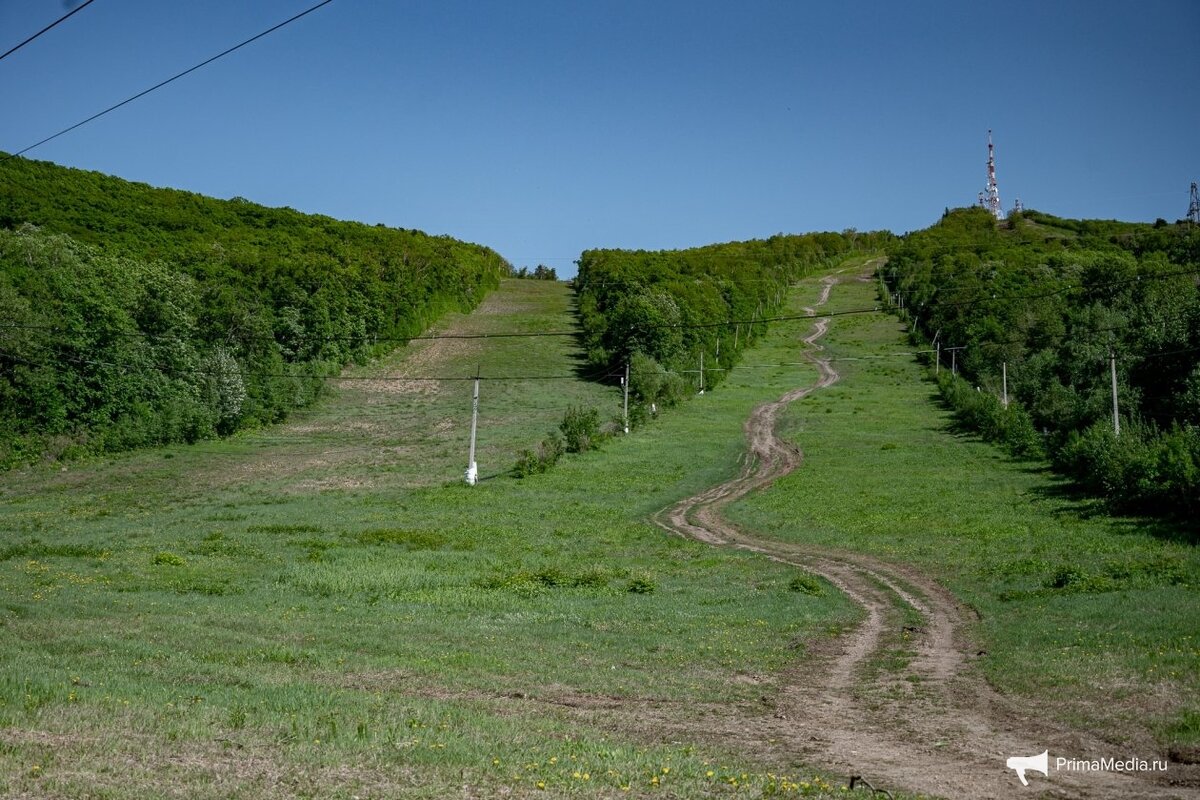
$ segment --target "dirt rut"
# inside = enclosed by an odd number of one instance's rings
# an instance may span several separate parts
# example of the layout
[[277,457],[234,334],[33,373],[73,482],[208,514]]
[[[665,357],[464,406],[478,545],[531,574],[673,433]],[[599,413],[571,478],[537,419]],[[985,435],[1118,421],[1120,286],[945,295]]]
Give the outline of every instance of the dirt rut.
[[[818,341],[829,330],[830,318],[820,318],[805,338],[806,358],[818,369],[818,380],[757,407],[743,426],[748,446],[736,476],[658,512],[653,520],[666,531],[707,543],[749,550],[825,578],[864,610],[864,620],[837,640],[812,643],[810,657],[784,675],[775,719],[762,723],[790,755],[846,776],[861,775],[877,786],[952,797],[1005,798],[1020,796],[1064,798],[1135,798],[1200,797],[1194,789],[1166,785],[1161,773],[1073,772],[1054,770],[1054,754],[1080,759],[1132,757],[1085,733],[1063,729],[1036,717],[1036,709],[1024,710],[998,694],[969,666],[977,651],[965,632],[976,617],[939,584],[908,566],[887,563],[865,555],[776,541],[736,527],[722,517],[723,507],[797,469],[803,459],[801,449],[775,435],[777,418],[790,403],[836,382],[840,378]],[[1029,772],[1030,787],[1023,787],[1005,762],[1009,756],[1032,756],[1046,750],[1051,752],[1050,776]],[[825,304],[840,277],[825,276],[817,307]]]

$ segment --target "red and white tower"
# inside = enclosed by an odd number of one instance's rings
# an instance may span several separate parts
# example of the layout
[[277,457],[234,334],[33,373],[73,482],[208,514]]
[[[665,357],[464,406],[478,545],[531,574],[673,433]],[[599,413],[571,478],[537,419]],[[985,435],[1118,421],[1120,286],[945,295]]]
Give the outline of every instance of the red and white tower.
[[980,205],[987,209],[996,219],[1003,219],[1005,215],[1001,204],[995,172],[994,147],[992,141],[992,132],[989,128],[988,136],[987,185],[984,192],[980,194]]

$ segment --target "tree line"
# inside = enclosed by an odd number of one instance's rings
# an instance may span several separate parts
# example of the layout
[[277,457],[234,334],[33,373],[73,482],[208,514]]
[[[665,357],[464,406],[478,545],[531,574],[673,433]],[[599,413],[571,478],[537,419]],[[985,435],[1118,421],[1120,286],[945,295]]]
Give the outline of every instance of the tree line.
[[[1116,510],[1156,514],[1193,514],[1200,510],[1200,229],[1186,223],[1138,223],[1063,219],[1028,209],[999,222],[980,208],[949,210],[937,224],[894,241],[882,276],[885,294],[899,306],[921,342],[954,350],[958,377],[941,372],[941,390],[964,423],[1018,455],[1047,459],[1087,490],[1105,498]],[[1116,368],[1118,417],[1113,419],[1112,366]]]
[[695,389],[718,385],[744,349],[766,332],[766,319],[780,311],[789,284],[852,252],[879,250],[892,236],[887,232],[859,233],[851,230],[841,233],[814,233],[802,235],[777,235],[767,239],[725,243],[687,249],[659,251],[598,249],[582,252],[574,285],[586,356],[591,366],[617,373],[629,366],[634,422],[651,407],[674,404]]
[[419,231],[368,225],[255,204],[240,198],[226,201],[182,191],[155,188],[96,173],[18,158],[0,163],[0,426],[0,465],[10,466],[39,458],[104,452],[211,437],[282,420],[290,410],[310,403],[325,385],[322,378],[391,347],[394,340],[418,334],[445,311],[472,309],[512,266],[489,248]]

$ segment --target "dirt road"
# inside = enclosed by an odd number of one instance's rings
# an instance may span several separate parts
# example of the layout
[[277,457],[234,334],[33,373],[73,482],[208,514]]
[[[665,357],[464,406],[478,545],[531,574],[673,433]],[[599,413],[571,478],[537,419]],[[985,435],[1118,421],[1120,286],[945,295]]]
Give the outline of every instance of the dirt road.
[[[975,616],[939,584],[910,567],[886,563],[865,555],[775,541],[732,526],[722,515],[723,507],[799,468],[804,457],[799,447],[776,436],[776,420],[787,405],[840,379],[818,340],[829,330],[830,318],[822,318],[803,339],[806,356],[820,374],[814,385],[797,388],[755,409],[744,426],[748,448],[737,476],[658,512],[653,520],[666,531],[718,546],[740,547],[820,576],[837,587],[865,611],[858,627],[833,643],[814,643],[806,660],[785,676],[770,734],[798,758],[846,776],[863,776],[875,786],[959,798],[1059,797],[1064,798],[1137,798],[1200,797],[1200,791],[1163,784],[1162,773],[1074,772],[1054,769],[1053,756],[1069,754],[1072,758],[1129,757],[1083,732],[1066,730],[1036,716],[1036,709],[1022,709],[994,691],[970,664],[978,652],[967,633]],[[1050,775],[1029,772],[1030,787],[1023,787],[1005,761],[1011,756],[1032,756],[1046,750],[1051,752]],[[825,276],[817,307],[825,304],[841,276]]]

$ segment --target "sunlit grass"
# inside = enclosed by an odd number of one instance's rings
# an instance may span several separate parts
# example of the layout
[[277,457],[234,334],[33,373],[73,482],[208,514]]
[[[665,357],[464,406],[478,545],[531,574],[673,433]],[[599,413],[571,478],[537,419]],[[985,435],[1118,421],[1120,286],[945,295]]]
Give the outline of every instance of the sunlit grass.
[[[805,450],[805,466],[767,491],[751,497],[728,512],[740,523],[781,538],[862,550],[893,560],[914,563],[943,582],[983,617],[975,632],[985,674],[1001,691],[1056,707],[1056,713],[1119,740],[1132,731],[1155,731],[1164,745],[1200,738],[1173,723],[1200,706],[1200,556],[1158,523],[1108,518],[1093,505],[1072,499],[1042,465],[1012,461],[992,447],[953,432],[949,413],[941,408],[923,367],[911,358],[852,360],[861,356],[910,350],[897,323],[883,314],[835,317],[825,343],[842,378],[838,383],[793,405],[782,418],[782,430]],[[834,290],[829,309],[869,307],[875,293],[871,284],[845,283]]]
[[[567,457],[550,473],[519,481],[504,474],[517,454],[556,424],[567,404],[592,403],[611,416],[618,408],[614,389],[571,380],[486,389],[478,459],[486,481],[463,486],[470,384],[447,384],[438,392],[405,394],[352,384],[289,425],[231,440],[4,476],[0,550],[0,794],[115,797],[440,796],[463,791],[603,795],[660,791],[686,796],[823,793],[826,778],[776,774],[747,753],[727,752],[718,744],[663,744],[652,716],[619,735],[565,711],[563,702],[615,703],[637,721],[640,705],[689,729],[700,706],[736,703],[755,708],[779,669],[804,654],[805,643],[853,620],[857,611],[838,594],[793,591],[794,571],[763,559],[672,538],[645,521],[648,514],[733,472],[741,445],[741,422],[754,403],[786,388],[798,373],[787,371],[704,397],[587,457]],[[497,339],[437,355],[420,369],[470,374],[475,366],[537,374],[574,369],[571,340],[546,339],[534,347]],[[563,287],[527,282],[502,288],[500,298],[547,329],[571,325]],[[412,374],[417,347],[362,374]],[[502,324],[485,315],[442,323],[472,330]]]

